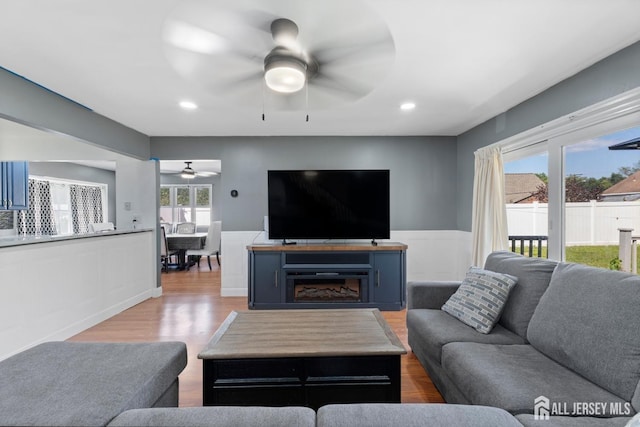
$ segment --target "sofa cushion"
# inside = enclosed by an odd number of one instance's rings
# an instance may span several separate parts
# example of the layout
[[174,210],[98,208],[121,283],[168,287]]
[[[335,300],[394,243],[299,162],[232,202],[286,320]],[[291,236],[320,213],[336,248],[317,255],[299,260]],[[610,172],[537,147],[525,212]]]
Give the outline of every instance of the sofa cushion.
[[530,345],[500,345],[469,343],[449,343],[443,347],[442,364],[451,379],[466,396],[469,402],[473,404],[500,407],[514,414],[523,413],[533,413],[534,401],[538,396],[546,396],[550,401],[568,405],[570,409],[576,402],[605,402],[608,409],[625,404],[624,400],[600,387],[542,354]]
[[618,417],[606,418],[584,417],[554,416],[551,417],[547,420],[542,419],[536,420],[532,414],[521,414],[516,416],[516,419],[525,427],[611,427],[624,427],[631,419],[631,417]]
[[486,270],[475,267],[471,267],[462,283],[457,290],[442,307],[442,310],[457,318],[464,323],[474,328],[481,333],[488,334],[498,320],[511,289],[517,283],[518,277]]
[[414,427],[448,427],[452,426],[461,427],[522,427],[513,417],[502,409],[478,406],[443,404],[334,404],[320,407],[317,413],[317,427],[387,427],[391,426]]
[[581,265],[562,263],[556,268],[548,289],[541,299],[529,325],[528,338],[531,344],[544,354],[627,401],[631,400],[640,379],[640,292],[640,276]]
[[39,345],[0,362],[0,425],[32,425],[85,426],[105,425],[116,416],[127,409],[151,407],[175,381],[187,363],[186,344],[178,342],[140,343],[106,343],[50,342]]
[[115,418],[108,426],[113,427],[117,426],[164,427],[197,427],[201,426],[218,427],[279,427],[283,426],[316,427],[316,415],[313,409],[304,407],[237,407],[212,406],[208,407],[135,409],[124,412]]
[[482,334],[441,310],[414,309],[407,311],[406,320],[408,329],[412,340],[416,339],[421,342],[421,347],[425,348],[437,362],[441,364],[441,350],[444,345],[451,342],[471,342],[501,344],[524,344],[526,340],[498,324],[493,329],[490,334]]
[[557,262],[545,259],[525,257],[521,255],[506,251],[498,251],[490,254],[485,263],[485,269],[497,272],[509,274],[518,278],[518,283],[511,291],[500,318],[499,323],[524,338],[531,318],[538,303],[548,286]]

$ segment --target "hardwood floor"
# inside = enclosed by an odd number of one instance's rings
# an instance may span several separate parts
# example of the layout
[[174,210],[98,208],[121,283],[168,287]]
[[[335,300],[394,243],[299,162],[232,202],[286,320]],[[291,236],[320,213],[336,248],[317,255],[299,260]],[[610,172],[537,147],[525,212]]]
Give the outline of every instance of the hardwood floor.
[[[147,300],[69,339],[69,341],[133,342],[148,341],[182,341],[187,344],[188,354],[188,364],[180,376],[180,406],[202,406],[202,361],[197,358],[198,352],[205,347],[214,332],[232,310],[247,310],[247,297],[220,297],[220,270],[212,259],[213,272],[209,270],[205,259],[200,268],[193,267],[188,271],[172,271],[162,274],[163,296]],[[444,402],[442,398],[408,346],[405,319],[406,311],[383,311],[384,317],[401,340],[408,351],[408,355],[403,355],[401,364],[402,382],[401,398],[404,403]]]

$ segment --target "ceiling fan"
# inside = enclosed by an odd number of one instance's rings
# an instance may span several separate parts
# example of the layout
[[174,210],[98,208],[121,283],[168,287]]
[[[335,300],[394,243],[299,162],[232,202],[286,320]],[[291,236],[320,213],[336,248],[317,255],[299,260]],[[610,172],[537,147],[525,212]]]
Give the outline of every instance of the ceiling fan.
[[355,101],[367,95],[379,85],[392,67],[395,56],[395,46],[390,32],[382,18],[363,2],[356,0],[347,2],[336,0],[313,1],[261,0],[237,0],[233,2],[189,0],[180,2],[167,18],[163,28],[163,40],[167,59],[182,76],[201,85],[210,94],[222,102],[251,107],[267,104],[268,108],[277,110],[320,109]]
[[308,80],[314,77],[318,71],[318,63],[313,57],[302,50],[297,44],[298,26],[292,21],[284,17],[273,20],[270,26],[273,39],[277,45],[266,56],[264,60],[264,78],[267,87],[274,91],[287,94],[296,92],[302,89]]
[[186,179],[194,179],[197,177],[210,177],[218,174],[215,172],[196,172],[190,165],[194,162],[189,161],[185,161],[186,166],[182,170],[179,174],[181,178]]

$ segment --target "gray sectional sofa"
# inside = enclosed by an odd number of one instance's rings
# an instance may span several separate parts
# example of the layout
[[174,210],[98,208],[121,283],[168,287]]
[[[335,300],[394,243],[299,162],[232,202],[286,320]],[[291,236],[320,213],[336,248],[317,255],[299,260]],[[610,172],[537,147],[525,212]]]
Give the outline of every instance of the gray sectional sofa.
[[[488,256],[485,269],[517,277],[517,283],[511,290],[498,324],[487,334],[480,333],[440,309],[459,286],[460,282],[413,282],[408,285],[407,327],[410,346],[448,403],[444,404],[336,404],[323,406],[316,412],[309,408],[229,407],[178,408],[178,376],[187,364],[186,344],[178,342],[140,343],[98,343],[52,342],[39,345],[0,362],[0,426],[7,426],[243,426],[360,427],[391,426],[526,427],[625,426],[640,409],[640,276],[498,252]],[[566,410],[587,403],[605,403],[598,416],[553,416],[548,420],[535,420],[533,400],[542,395]],[[629,426],[640,427],[639,416]]]
[[[640,276],[580,265],[526,257],[508,252],[495,252],[488,257],[484,269],[514,276],[519,279],[509,295],[498,323],[489,334],[482,334],[440,309],[459,286],[461,282],[413,282],[408,284],[407,315],[408,343],[448,403],[481,405],[501,408],[515,415],[523,425],[551,425],[533,419],[535,398],[547,397],[551,415],[569,415],[555,419],[558,425],[624,425],[640,408]],[[585,414],[596,417],[579,417]]]
[[22,352],[0,362],[0,426],[105,426],[120,413],[133,408],[166,407],[178,406],[178,376],[187,364],[186,344],[179,342],[138,343],[107,343],[47,342]]
[[293,407],[276,408],[260,407],[214,407],[132,410],[125,412],[116,418],[109,426],[130,427],[205,427],[284,427],[388,427],[392,426],[415,427],[523,427],[512,415],[501,409],[466,405],[430,404],[334,404],[324,406],[318,409],[317,414],[311,408]]
[[310,427],[365,426],[369,427],[394,425],[447,427],[452,426],[521,427],[520,423],[503,409],[464,405],[394,404],[330,405],[320,408],[317,413],[310,408],[296,407],[212,407],[178,408],[178,376],[187,364],[186,344],[179,342],[140,343],[105,343],[49,342],[34,347],[0,362],[0,426],[157,426],[272,427],[289,426]]

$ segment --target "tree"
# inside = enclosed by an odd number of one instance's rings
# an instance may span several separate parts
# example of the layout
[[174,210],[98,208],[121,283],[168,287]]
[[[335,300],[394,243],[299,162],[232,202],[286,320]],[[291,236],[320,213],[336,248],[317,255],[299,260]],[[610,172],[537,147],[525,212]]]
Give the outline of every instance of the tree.
[[547,177],[546,173],[536,173],[535,175],[546,184],[548,184],[548,175]]
[[[610,187],[627,178],[627,177],[640,170],[640,161],[637,162],[631,166],[625,167],[620,167],[617,173],[611,173],[610,177],[592,178],[586,178],[579,175],[570,175],[565,178],[565,202],[582,202],[599,199],[601,193]],[[548,203],[548,176],[544,173],[535,173],[544,183],[538,186],[536,192],[531,195],[537,201],[544,203]]]
[[626,167],[620,167],[618,171],[619,173],[625,177],[627,177],[640,170],[640,161],[635,162],[632,166]]
[[565,180],[565,202],[586,202],[592,200],[597,200],[600,194],[606,189],[598,179],[594,178],[587,178],[577,175],[568,175]]
[[[586,178],[579,175],[568,175],[565,180],[565,202],[587,202],[591,200],[597,200],[602,192],[611,185],[607,178]],[[536,200],[544,203],[548,203],[548,187],[546,183],[537,187],[537,191],[532,195]]]
[[533,198],[537,201],[543,203],[548,203],[548,185],[549,184],[546,183],[539,185],[536,192],[532,194]]
[[627,177],[620,173],[612,173],[610,177],[609,176],[609,181],[611,185],[614,185],[623,180]]

